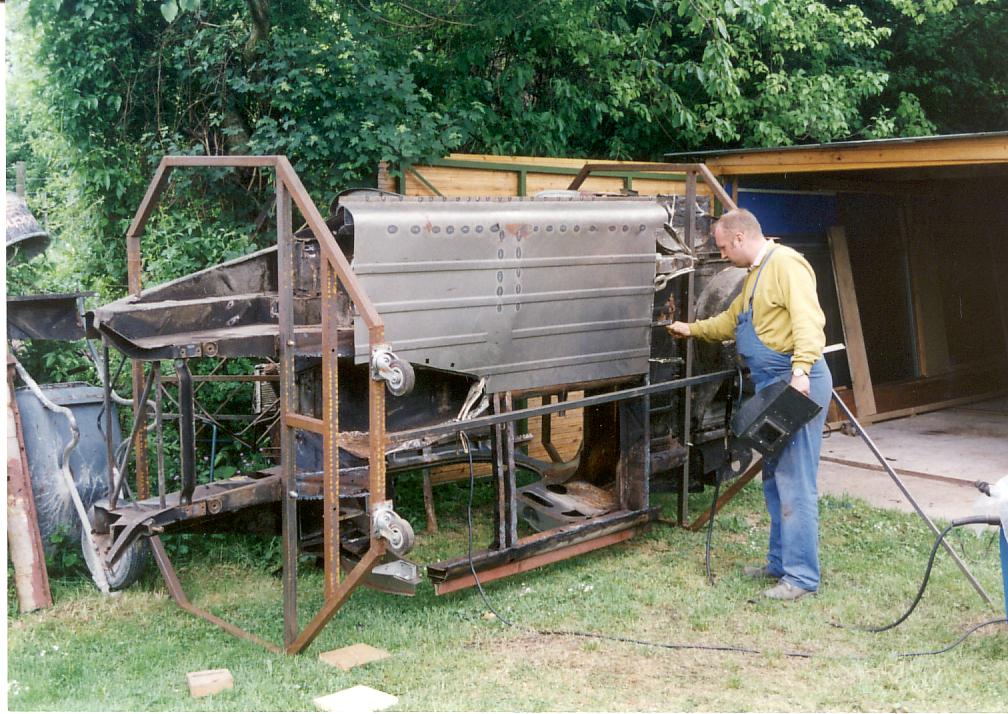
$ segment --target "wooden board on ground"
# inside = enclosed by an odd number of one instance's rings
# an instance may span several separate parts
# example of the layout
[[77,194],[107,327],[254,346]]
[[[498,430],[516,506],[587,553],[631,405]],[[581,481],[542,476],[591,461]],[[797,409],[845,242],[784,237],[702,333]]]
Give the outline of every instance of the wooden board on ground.
[[397,697],[364,685],[359,685],[328,695],[317,697],[312,701],[320,711],[343,712],[369,712],[380,711],[396,705],[399,701]]
[[391,656],[389,652],[363,643],[358,643],[349,646],[321,653],[318,658],[325,663],[347,671],[354,667],[385,659]]
[[232,689],[234,684],[232,675],[228,669],[217,669],[186,673],[187,681],[192,697],[202,697],[218,693],[226,689]]

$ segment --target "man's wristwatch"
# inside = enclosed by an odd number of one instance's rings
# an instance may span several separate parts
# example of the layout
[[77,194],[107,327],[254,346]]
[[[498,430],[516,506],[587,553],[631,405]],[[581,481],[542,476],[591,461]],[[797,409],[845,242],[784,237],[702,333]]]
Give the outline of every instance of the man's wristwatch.
[[792,375],[796,377],[802,377],[807,375],[805,368],[797,367],[792,370]]

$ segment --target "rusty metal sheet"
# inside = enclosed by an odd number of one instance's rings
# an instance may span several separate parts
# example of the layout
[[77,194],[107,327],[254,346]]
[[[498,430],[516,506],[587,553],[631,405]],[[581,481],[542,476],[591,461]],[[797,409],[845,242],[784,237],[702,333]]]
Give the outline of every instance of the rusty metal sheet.
[[[354,228],[354,270],[385,323],[386,340],[398,356],[416,364],[486,377],[489,392],[645,374],[648,370],[651,311],[654,289],[656,240],[668,215],[655,201],[643,199],[410,199],[394,197],[348,196],[340,202],[352,216]],[[369,359],[366,328],[359,319],[355,326],[356,360],[361,363]]]

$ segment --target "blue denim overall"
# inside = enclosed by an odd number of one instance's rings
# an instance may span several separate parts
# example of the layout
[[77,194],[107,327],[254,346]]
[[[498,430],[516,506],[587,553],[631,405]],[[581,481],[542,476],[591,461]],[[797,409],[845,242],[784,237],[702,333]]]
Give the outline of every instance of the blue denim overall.
[[[817,476],[823,428],[832,391],[832,378],[824,359],[820,358],[812,367],[810,373],[810,398],[823,407],[822,411],[798,432],[787,446],[774,457],[766,460],[763,467],[763,485],[765,500],[771,521],[767,566],[770,573],[808,591],[816,591],[819,585]],[[753,299],[763,268],[775,252],[775,247],[765,257],[759,269],[746,309],[739,316],[735,334],[737,352],[746,362],[757,392],[777,381],[790,381],[792,374],[791,355],[783,354],[769,348],[757,336],[753,322]]]

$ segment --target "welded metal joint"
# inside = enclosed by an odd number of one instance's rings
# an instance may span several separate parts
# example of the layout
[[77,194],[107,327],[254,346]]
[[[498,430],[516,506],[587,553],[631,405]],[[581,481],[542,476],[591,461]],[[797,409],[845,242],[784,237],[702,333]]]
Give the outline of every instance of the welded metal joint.
[[412,391],[415,383],[415,375],[411,364],[404,360],[399,359],[390,349],[389,345],[379,344],[372,349],[371,364],[371,379],[385,382],[389,392],[394,396],[402,396]]

